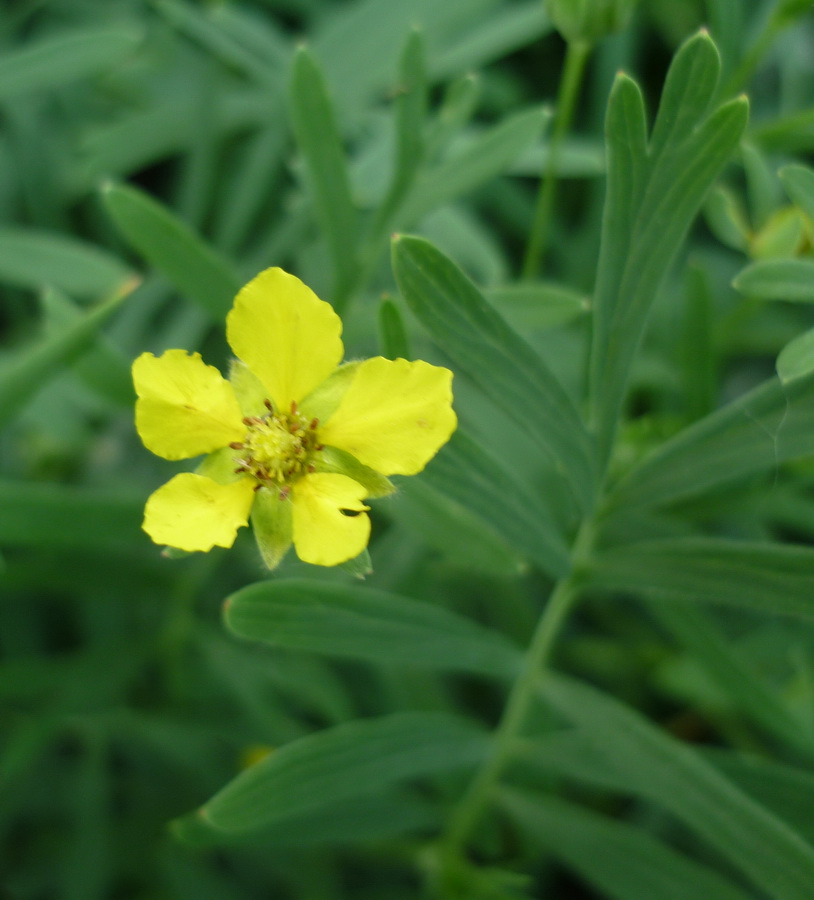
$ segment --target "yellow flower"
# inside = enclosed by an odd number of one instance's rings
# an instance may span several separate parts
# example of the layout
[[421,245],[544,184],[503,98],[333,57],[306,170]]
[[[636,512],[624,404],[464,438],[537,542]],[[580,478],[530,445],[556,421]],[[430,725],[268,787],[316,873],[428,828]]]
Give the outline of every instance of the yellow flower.
[[175,461],[208,454],[195,473],[178,474],[147,500],[143,528],[156,543],[188,551],[208,551],[214,546],[230,547],[249,518],[267,566],[275,567],[292,542],[301,560],[323,566],[338,565],[359,555],[367,545],[371,525],[364,499],[388,494],[394,489],[386,476],[417,474],[449,438],[456,426],[449,370],[420,361],[390,360],[380,357],[340,365],[343,355],[340,317],[297,278],[276,267],[261,273],[240,291],[227,318],[227,338],[236,357],[227,380],[196,353],[168,349],[160,358],[145,352],[133,364],[137,429],[147,449],[164,458]]

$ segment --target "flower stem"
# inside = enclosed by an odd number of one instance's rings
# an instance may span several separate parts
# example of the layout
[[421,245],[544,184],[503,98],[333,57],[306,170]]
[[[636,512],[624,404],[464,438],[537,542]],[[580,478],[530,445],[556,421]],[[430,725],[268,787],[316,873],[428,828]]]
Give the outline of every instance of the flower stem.
[[511,757],[515,743],[526,723],[542,674],[548,666],[553,649],[565,623],[579,596],[576,575],[581,564],[593,548],[594,519],[586,519],[577,535],[572,554],[573,563],[571,572],[557,583],[539,619],[525,658],[522,670],[511,688],[503,714],[495,733],[491,752],[474,778],[452,814],[447,831],[441,842],[442,852],[449,858],[459,857],[468,838],[488,804],[494,789]]
[[557,99],[556,115],[545,173],[540,185],[534,219],[523,265],[523,278],[528,279],[534,278],[540,271],[549,236],[557,185],[557,174],[563,141],[571,123],[585,67],[592,45],[583,41],[568,42],[562,78]]

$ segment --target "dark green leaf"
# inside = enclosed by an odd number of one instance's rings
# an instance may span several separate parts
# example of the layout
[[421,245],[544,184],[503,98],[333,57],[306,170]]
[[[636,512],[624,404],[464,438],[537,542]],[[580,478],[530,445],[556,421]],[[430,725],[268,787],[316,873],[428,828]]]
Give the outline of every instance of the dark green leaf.
[[381,718],[349,722],[305,737],[283,746],[266,759],[241,774],[211,799],[199,812],[208,823],[226,832],[247,832],[283,823],[287,819],[327,811],[341,803],[380,792],[403,781],[476,765],[488,750],[487,736],[462,719],[443,714],[411,712],[394,714]]
[[228,599],[225,608],[226,625],[237,635],[278,646],[381,663],[432,669],[471,671],[509,678],[516,673],[520,658],[520,652],[498,634],[440,607],[392,594],[353,585],[330,584],[301,580],[260,582],[242,589]]
[[401,236],[393,244],[393,266],[398,285],[407,303],[431,336],[462,370],[493,400],[509,413],[550,456],[558,469],[569,481],[576,496],[587,505],[592,494],[595,479],[589,439],[578,413],[555,377],[535,352],[504,321],[457,266],[428,242],[419,238]]
[[632,709],[588,686],[560,677],[548,675],[542,689],[543,696],[565,717],[581,727],[595,749],[635,790],[674,815],[775,900],[809,900],[811,885],[814,881],[814,849],[787,825],[729,781],[692,749],[665,734]]
[[814,548],[711,538],[682,539],[650,541],[608,549],[597,555],[586,574],[586,585],[601,591],[628,592],[663,600],[731,605],[772,615],[782,614],[814,618]]
[[609,819],[562,800],[536,795],[530,797],[515,790],[504,789],[500,797],[503,806],[537,844],[555,856],[605,896],[619,900],[638,898],[650,900],[686,900],[689,896],[708,900],[749,900],[749,896],[712,870],[683,856],[641,830],[630,825]]

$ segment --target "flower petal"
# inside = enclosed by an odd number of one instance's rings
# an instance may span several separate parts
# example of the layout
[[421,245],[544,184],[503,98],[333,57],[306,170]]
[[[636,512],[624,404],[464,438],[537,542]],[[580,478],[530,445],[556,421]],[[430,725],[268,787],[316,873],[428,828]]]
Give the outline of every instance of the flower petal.
[[329,304],[322,301],[300,280],[278,268],[270,268],[260,273],[238,293],[232,310],[227,317],[227,339],[234,352],[264,384],[276,409],[287,411],[293,401],[299,402],[334,370],[342,359],[341,321]]
[[246,525],[254,497],[254,480],[249,478],[225,485],[193,473],[178,474],[150,496],[146,504],[143,528],[155,543],[191,552],[211,550],[213,546],[232,547],[238,528]]
[[[361,502],[367,494],[365,488],[347,476],[331,473],[314,473],[306,476],[296,483],[292,490],[293,538],[297,555],[301,560],[315,565],[335,566],[354,558],[366,547],[370,532],[370,521],[365,512],[368,508]],[[343,510],[351,511],[356,515],[344,515]]]
[[145,446],[155,454],[170,460],[186,459],[216,450],[244,437],[246,430],[242,423],[242,414],[233,389],[216,368],[205,364],[198,353],[188,355],[184,350],[167,350],[160,358],[145,352],[133,362],[134,385],[139,398],[136,404],[136,426]]
[[363,362],[358,368],[355,377],[332,417],[319,431],[321,442],[349,452],[365,465],[385,475],[397,474],[410,475],[420,471],[450,437],[458,422],[452,407],[451,371],[420,361],[392,360],[376,357]]

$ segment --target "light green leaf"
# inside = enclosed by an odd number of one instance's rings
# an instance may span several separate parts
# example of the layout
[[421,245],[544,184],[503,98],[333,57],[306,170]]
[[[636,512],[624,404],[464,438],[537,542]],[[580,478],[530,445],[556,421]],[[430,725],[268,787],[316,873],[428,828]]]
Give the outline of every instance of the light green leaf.
[[[130,369],[130,360],[102,334],[98,335],[74,365],[75,371],[90,388],[116,404],[124,406],[133,406],[135,396]],[[83,313],[65,294],[53,289],[47,289],[42,298],[46,336],[55,337],[81,321]]]
[[551,30],[551,25],[543,7],[537,0],[528,2],[496,7],[489,16],[476,19],[473,27],[457,36],[457,42],[447,42],[434,53],[432,70],[435,77],[452,76],[464,71],[481,69],[485,65],[508,54],[514,50],[537,41]]
[[640,829],[581,808],[569,802],[535,794],[530,797],[513,789],[502,789],[500,797],[501,804],[520,825],[534,842],[556,857],[605,896],[619,900],[687,900],[690,896],[708,900],[750,900],[749,896],[714,871],[678,853]]
[[540,134],[551,114],[545,109],[532,109],[512,115],[470,143],[464,151],[425,171],[416,182],[397,218],[404,227],[410,227],[433,209],[441,207],[470,192],[485,182],[504,172],[510,165]]
[[357,241],[357,213],[352,200],[345,156],[326,82],[316,60],[306,48],[300,48],[294,58],[289,94],[291,122],[298,145],[304,159],[306,180],[317,218],[330,253],[334,269],[336,299],[341,300],[344,292],[355,276]]
[[814,881],[814,849],[786,824],[728,780],[691,748],[668,736],[632,709],[586,685],[549,674],[541,688],[542,695],[566,718],[581,727],[593,747],[618,774],[628,782],[633,790],[671,813],[775,900],[810,900],[811,886]]
[[124,295],[120,295],[84,314],[68,327],[25,348],[5,363],[0,370],[0,427],[17,414],[38,391],[59,374],[62,369],[75,361],[91,346],[99,331],[122,302]]
[[332,584],[293,579],[284,581],[262,582],[242,589],[226,600],[225,623],[237,635],[277,646],[380,663],[430,669],[470,671],[501,677],[510,677],[516,673],[522,654],[501,636],[440,607],[392,594],[353,585]]
[[22,49],[5,52],[0,62],[0,100],[39,90],[59,88],[73,81],[99,74],[116,66],[136,47],[141,38],[140,30],[124,25],[117,25],[72,30],[57,35],[28,42]]
[[339,804],[363,796],[376,794],[389,787],[408,780],[475,765],[483,758],[489,747],[487,736],[462,719],[439,713],[410,712],[393,714],[375,719],[353,721],[301,738],[278,749],[268,758],[242,773],[211,799],[199,812],[207,823],[226,832],[247,832],[276,825],[287,819],[327,811]]
[[687,538],[650,541],[607,549],[596,556],[586,574],[586,585],[595,590],[641,594],[659,600],[721,604],[759,611],[771,615],[785,614],[807,618],[814,617],[814,549],[808,547],[708,538]]
[[811,436],[814,431],[814,375],[801,377],[784,385],[774,377],[732,403],[710,415],[666,442],[629,473],[612,492],[608,503],[615,509],[662,505],[702,493],[710,489],[762,471],[773,470],[785,461],[814,453]]
[[141,191],[129,186],[108,184],[103,190],[102,196],[107,211],[128,242],[183,295],[195,301],[216,320],[224,319],[241,284],[231,266],[186,225],[158,202]]
[[743,294],[760,299],[781,300],[810,303],[814,303],[814,261],[799,259],[770,259],[753,263],[740,272],[733,282],[734,287]]
[[776,368],[779,378],[784,383],[809,375],[814,371],[814,328],[794,339],[785,346],[777,358]]
[[469,377],[523,427],[553,460],[559,472],[568,479],[576,496],[584,503],[589,503],[595,481],[589,437],[576,409],[555,377],[534,350],[519,337],[487,302],[460,269],[427,241],[414,237],[398,237],[393,246],[393,267],[397,283],[408,305],[436,342]]
[[421,478],[437,491],[471,511],[491,530],[495,530],[512,550],[523,555],[553,577],[562,577],[570,569],[570,556],[562,532],[545,505],[530,498],[529,488],[518,483],[501,463],[458,429],[444,449],[431,461]]
[[810,219],[814,222],[814,170],[809,167],[798,165],[787,165],[780,170],[780,178],[790,198]]
[[717,51],[707,32],[701,32],[681,46],[668,72],[649,148],[646,144],[646,127],[642,97],[636,85],[624,75],[618,76],[608,104],[606,135],[608,158],[608,185],[595,298],[595,336],[591,369],[592,414],[599,440],[602,461],[610,452],[632,360],[640,341],[653,300],[707,192],[736,148],[747,124],[748,106],[745,99],[733,100],[706,114],[717,84],[719,61]]
[[8,227],[0,229],[0,281],[28,288],[39,289],[50,285],[78,297],[99,298],[121,292],[134,275],[120,260],[103,250],[74,238],[35,229]]
[[490,288],[485,291],[485,296],[520,334],[533,330],[550,328],[567,323],[586,314],[590,309],[590,298],[583,293],[567,286],[552,282],[528,282]]

